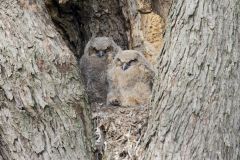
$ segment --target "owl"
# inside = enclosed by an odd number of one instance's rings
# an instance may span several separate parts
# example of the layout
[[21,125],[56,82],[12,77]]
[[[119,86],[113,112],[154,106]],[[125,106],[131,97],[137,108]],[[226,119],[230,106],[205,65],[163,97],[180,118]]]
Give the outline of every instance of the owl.
[[133,107],[147,104],[149,98],[151,94],[153,80],[154,76],[154,72],[152,68],[145,58],[140,52],[133,50],[127,50],[119,52],[116,56],[114,60],[110,66],[107,72],[108,81],[109,85],[107,99],[107,105],[124,106],[131,106]]
[[122,49],[111,39],[113,38],[105,37],[95,37],[97,38],[92,38],[87,44],[84,50],[84,54],[81,58],[80,63],[80,68],[81,72],[84,82],[87,94],[91,103],[102,103],[106,102],[108,84],[107,79],[107,70],[108,66],[113,60],[114,56]]

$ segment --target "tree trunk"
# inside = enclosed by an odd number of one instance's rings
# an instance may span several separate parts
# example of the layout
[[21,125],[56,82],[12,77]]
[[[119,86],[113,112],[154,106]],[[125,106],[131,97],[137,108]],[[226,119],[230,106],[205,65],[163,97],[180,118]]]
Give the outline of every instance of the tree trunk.
[[211,160],[240,160],[240,71],[240,57],[239,53],[240,49],[240,0],[225,0],[215,1],[195,0],[191,1],[179,0],[174,0],[169,17],[164,46],[161,52],[161,57],[158,61],[158,72],[155,81],[151,105],[152,110],[150,114],[150,118],[147,131],[144,138],[144,146],[145,154],[142,159],[167,160],[173,159],[198,160],[208,159]]
[[54,27],[51,20],[48,15],[42,0],[31,1],[21,0],[5,0],[0,2],[0,86],[0,160],[35,160],[40,159],[44,160],[53,159],[76,160],[74,159],[88,160],[93,159],[91,145],[92,129],[91,122],[89,116],[89,106],[85,99],[84,90],[79,75],[77,67],[77,63],[73,54],[68,48]]

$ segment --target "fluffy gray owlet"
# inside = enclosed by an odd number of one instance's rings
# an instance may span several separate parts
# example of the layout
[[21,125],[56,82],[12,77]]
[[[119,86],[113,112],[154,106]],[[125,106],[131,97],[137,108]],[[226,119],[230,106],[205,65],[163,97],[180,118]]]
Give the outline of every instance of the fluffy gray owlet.
[[109,64],[113,61],[114,56],[122,49],[112,40],[114,39],[107,37],[95,37],[97,38],[92,38],[87,44],[84,51],[84,55],[82,57],[80,61],[80,67],[86,88],[87,93],[89,97],[89,99],[92,104],[96,102],[101,103],[106,102],[107,91],[108,85],[106,72]]

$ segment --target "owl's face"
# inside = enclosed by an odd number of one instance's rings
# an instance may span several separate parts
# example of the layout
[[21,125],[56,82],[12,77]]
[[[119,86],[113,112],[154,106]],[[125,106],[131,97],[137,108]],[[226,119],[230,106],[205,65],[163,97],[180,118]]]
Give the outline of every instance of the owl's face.
[[113,55],[111,55],[114,50],[114,43],[112,39],[107,37],[99,37],[92,39],[90,48],[89,49],[89,56],[94,56],[98,58],[103,58],[101,59],[107,58]]
[[139,53],[137,51],[127,50],[125,51],[123,51],[116,56],[115,61],[116,66],[120,68],[124,71],[126,71],[132,67],[136,66],[139,62]]

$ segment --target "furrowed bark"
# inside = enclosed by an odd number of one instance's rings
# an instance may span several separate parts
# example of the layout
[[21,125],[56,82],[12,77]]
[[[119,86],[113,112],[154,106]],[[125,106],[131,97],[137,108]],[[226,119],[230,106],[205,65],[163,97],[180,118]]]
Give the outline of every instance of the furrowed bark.
[[23,160],[31,160],[40,159],[44,160],[53,159],[76,159],[87,160],[93,159],[91,139],[92,135],[92,128],[89,113],[89,106],[85,98],[83,86],[80,78],[76,60],[73,54],[68,48],[55,28],[45,9],[45,5],[42,0],[33,1],[15,0],[9,0],[7,1],[0,1],[0,90],[0,159],[6,160],[10,159]]
[[147,131],[144,138],[144,146],[145,153],[142,159],[156,159],[160,160],[179,159],[195,160],[212,159],[220,159],[225,160],[236,159],[240,159],[240,79],[240,57],[239,53],[240,47],[240,2],[237,0],[224,0],[216,1],[196,0],[190,1],[178,0],[174,0],[169,16],[167,29],[165,37],[165,43],[158,61],[158,72],[155,81],[153,94],[151,102],[152,109]]

